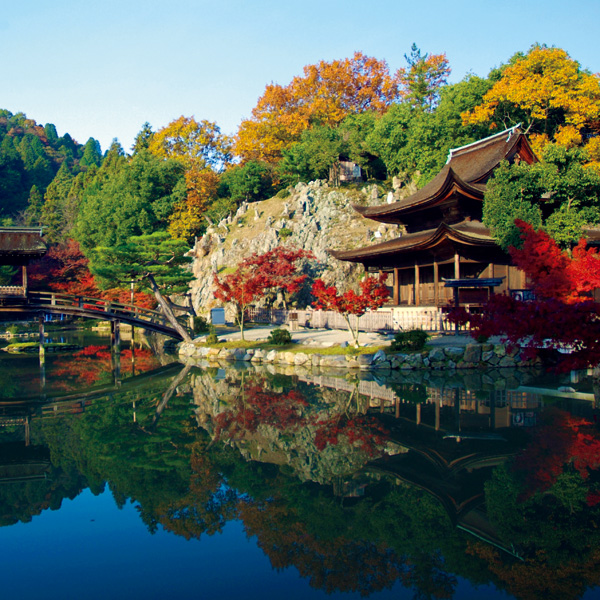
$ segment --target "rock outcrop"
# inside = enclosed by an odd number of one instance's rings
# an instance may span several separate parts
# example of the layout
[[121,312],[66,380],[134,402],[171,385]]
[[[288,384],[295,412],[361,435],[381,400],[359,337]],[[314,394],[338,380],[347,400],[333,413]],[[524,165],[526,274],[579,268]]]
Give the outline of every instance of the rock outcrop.
[[254,253],[261,254],[281,245],[287,245],[311,251],[316,256],[316,265],[306,267],[314,275],[322,276],[327,283],[347,282],[348,287],[355,283],[362,274],[362,267],[349,263],[338,261],[328,254],[328,250],[348,249],[396,238],[399,234],[398,227],[382,224],[363,218],[352,208],[352,204],[381,204],[384,200],[378,197],[378,186],[365,186],[361,191],[333,188],[324,182],[316,181],[308,184],[298,183],[287,198],[276,197],[252,204],[243,203],[235,214],[208,229],[205,235],[198,239],[190,253],[193,258],[193,271],[195,278],[191,285],[193,303],[199,314],[205,314],[218,303],[214,298],[213,274],[233,268],[244,258]]

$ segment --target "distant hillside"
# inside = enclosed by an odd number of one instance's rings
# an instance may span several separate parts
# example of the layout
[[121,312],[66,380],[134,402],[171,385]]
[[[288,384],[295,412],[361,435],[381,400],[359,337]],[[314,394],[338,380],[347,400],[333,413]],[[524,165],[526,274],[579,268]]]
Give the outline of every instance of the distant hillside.
[[0,218],[15,217],[27,207],[30,197],[37,194],[43,195],[64,162],[71,173],[75,174],[93,165],[99,165],[102,158],[100,144],[92,138],[84,145],[79,144],[67,133],[59,137],[56,128],[53,124],[40,125],[22,113],[14,114],[7,110],[0,110]]

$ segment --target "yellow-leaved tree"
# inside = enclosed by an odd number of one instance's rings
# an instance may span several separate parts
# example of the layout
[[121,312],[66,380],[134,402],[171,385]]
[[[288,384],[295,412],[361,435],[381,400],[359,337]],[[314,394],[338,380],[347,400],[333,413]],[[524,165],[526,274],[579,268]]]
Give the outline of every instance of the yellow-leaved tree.
[[216,123],[205,120],[196,121],[194,117],[187,117],[181,116],[156,132],[149,143],[148,150],[153,154],[162,158],[172,158],[183,162],[186,168],[196,167],[200,169],[207,168],[219,171],[231,161],[231,139],[222,133]]
[[516,55],[502,71],[500,78],[484,96],[482,104],[462,115],[464,124],[490,123],[495,127],[507,128],[521,121],[536,153],[540,156],[546,145],[553,142],[568,148],[585,145],[591,160],[597,162],[600,158],[600,141],[597,135],[600,131],[600,77],[587,72],[563,50],[559,48],[536,45],[532,47],[526,55]]
[[153,154],[160,157],[178,160],[185,166],[186,199],[176,204],[170,217],[169,231],[173,237],[191,240],[203,224],[203,214],[212,202],[216,200],[219,181],[219,172],[231,162],[231,139],[222,133],[215,123],[205,120],[197,121],[192,117],[181,116],[154,134],[147,148]]

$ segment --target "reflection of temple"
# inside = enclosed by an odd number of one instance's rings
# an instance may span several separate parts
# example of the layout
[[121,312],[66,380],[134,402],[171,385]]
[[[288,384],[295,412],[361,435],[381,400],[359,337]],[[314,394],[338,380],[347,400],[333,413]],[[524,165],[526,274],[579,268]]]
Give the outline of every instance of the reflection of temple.
[[29,446],[21,442],[13,442],[0,444],[0,483],[17,482],[33,480],[46,479],[51,467],[49,451],[45,448]]
[[543,406],[542,389],[537,388],[535,393],[524,392],[517,389],[468,389],[463,385],[458,384],[441,387],[419,383],[394,384],[394,382],[383,383],[375,380],[362,380],[354,382],[338,377],[323,375],[310,375],[304,374],[299,376],[300,380],[316,385],[349,392],[355,392],[367,399],[367,406],[372,409],[428,427],[454,434],[462,429],[493,429],[536,425],[536,415]]

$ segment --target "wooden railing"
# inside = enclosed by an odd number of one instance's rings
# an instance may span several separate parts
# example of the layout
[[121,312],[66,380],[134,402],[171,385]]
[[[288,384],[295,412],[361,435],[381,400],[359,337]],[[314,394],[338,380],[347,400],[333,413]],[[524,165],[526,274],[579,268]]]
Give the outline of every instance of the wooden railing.
[[[155,331],[176,337],[181,337],[176,331],[162,312],[134,305],[86,296],[76,296],[52,292],[28,292],[25,297],[26,302],[16,302],[12,305],[10,296],[3,296],[0,310],[25,312],[30,311],[45,311],[57,314],[79,315],[89,318],[94,318],[125,322],[135,326],[146,327]],[[181,317],[177,320],[188,331],[187,323]]]

